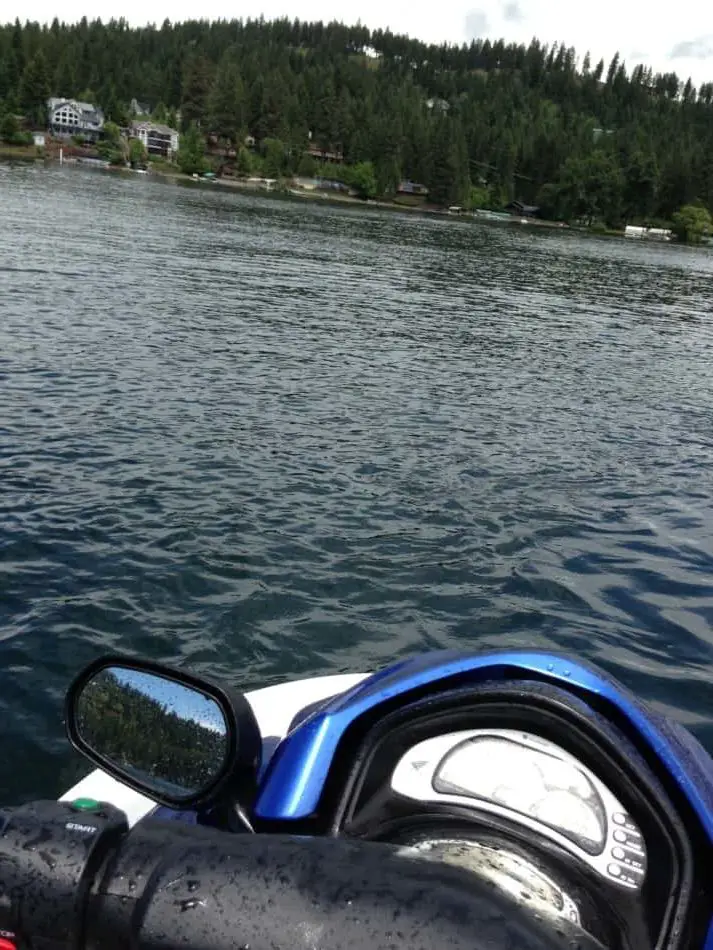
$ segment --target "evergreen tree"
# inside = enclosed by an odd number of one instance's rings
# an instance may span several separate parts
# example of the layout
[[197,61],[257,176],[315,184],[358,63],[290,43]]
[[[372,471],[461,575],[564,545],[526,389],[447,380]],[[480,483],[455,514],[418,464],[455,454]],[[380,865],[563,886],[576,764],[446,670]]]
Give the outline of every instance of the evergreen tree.
[[245,91],[237,65],[231,53],[227,53],[221,60],[208,96],[207,107],[207,126],[210,131],[231,142],[237,141],[239,131],[244,127],[245,117]]
[[181,107],[181,117],[183,128],[187,131],[192,124],[200,125],[206,120],[207,103],[210,86],[209,69],[206,59],[201,54],[193,54],[187,59],[183,77]]
[[47,102],[50,92],[47,63],[44,52],[40,49],[29,62],[24,71],[19,90],[19,104],[28,121],[40,128],[45,127],[47,116]]
[[236,161],[236,170],[238,175],[245,177],[250,176],[253,170],[253,160],[249,151],[245,146],[241,146],[238,150]]
[[177,163],[182,171],[186,174],[202,173],[205,169],[205,144],[204,139],[197,125],[193,122],[180,137]]
[[55,70],[53,88],[54,92],[58,96],[71,98],[77,93],[77,78],[76,63],[73,55],[69,48],[65,48],[61,53]]

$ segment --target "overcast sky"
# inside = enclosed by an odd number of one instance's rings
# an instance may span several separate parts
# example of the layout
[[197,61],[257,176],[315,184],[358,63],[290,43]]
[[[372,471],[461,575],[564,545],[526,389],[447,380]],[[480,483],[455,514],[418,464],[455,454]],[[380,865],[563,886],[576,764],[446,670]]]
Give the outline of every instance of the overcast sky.
[[674,70],[682,77],[691,76],[696,84],[713,80],[713,6],[704,0],[677,0],[673,4],[660,0],[591,0],[583,4],[566,0],[441,0],[435,4],[432,0],[319,0],[243,0],[237,3],[223,0],[149,0],[2,0],[0,17],[11,21],[15,16],[48,22],[55,15],[62,19],[125,17],[133,26],[165,19],[257,17],[261,14],[268,18],[284,16],[306,20],[340,20],[351,25],[359,20],[370,28],[385,28],[430,42],[460,43],[478,35],[527,43],[534,35],[546,42],[562,41],[575,47],[581,57],[589,48],[594,63],[602,55],[607,62],[618,49],[630,68],[639,61],[652,66],[655,72]]

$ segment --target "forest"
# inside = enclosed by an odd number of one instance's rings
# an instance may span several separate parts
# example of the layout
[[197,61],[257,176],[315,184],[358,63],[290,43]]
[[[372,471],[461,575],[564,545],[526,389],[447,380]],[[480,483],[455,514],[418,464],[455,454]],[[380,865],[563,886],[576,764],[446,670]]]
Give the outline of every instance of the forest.
[[85,688],[78,705],[77,726],[85,741],[127,772],[152,787],[177,797],[184,797],[209,785],[222,767],[227,749],[225,736],[189,718],[182,718],[165,708],[160,702],[120,679],[110,670],[102,670]]
[[[12,23],[0,28],[0,135],[15,116],[24,117],[28,128],[42,123],[48,95],[79,98],[99,104],[112,124],[124,126],[132,98],[149,104],[155,117],[171,122],[180,116],[183,164],[200,166],[207,136],[234,147],[238,164],[247,172],[256,161],[278,175],[313,174],[322,169],[306,151],[309,144],[342,157],[339,175],[357,182],[364,196],[391,195],[403,178],[426,185],[433,204],[501,208],[514,199],[539,206],[542,217],[618,226],[628,222],[655,225],[671,221],[682,206],[713,210],[713,81],[697,87],[673,73],[657,74],[639,64],[629,68],[617,55],[607,64],[559,43],[549,47],[534,40],[527,46],[483,39],[460,46],[437,46],[367,27],[292,21],[193,21],[132,29],[123,21],[71,23]],[[256,141],[251,153],[244,146],[247,135]]]

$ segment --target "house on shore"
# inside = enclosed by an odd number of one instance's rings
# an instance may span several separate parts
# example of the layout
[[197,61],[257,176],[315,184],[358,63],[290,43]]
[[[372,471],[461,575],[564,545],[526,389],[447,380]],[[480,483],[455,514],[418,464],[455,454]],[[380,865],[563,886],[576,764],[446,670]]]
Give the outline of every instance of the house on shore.
[[167,126],[150,121],[134,122],[131,127],[131,136],[138,139],[144,145],[149,155],[171,159],[177,154],[179,146],[179,132]]
[[101,135],[104,125],[104,115],[100,108],[90,103],[54,97],[48,100],[47,105],[49,130],[54,137],[64,138],[82,135],[86,141],[96,142]]
[[514,216],[522,218],[535,218],[539,216],[539,207],[527,204],[521,201],[512,201],[505,207],[505,211]]
[[306,154],[316,159],[334,163],[342,163],[344,160],[343,152],[339,149],[335,148],[325,149],[316,144],[310,143],[306,151]]
[[425,185],[407,180],[401,180],[398,185],[396,191],[398,195],[407,196],[419,197],[424,199],[428,197],[429,191]]

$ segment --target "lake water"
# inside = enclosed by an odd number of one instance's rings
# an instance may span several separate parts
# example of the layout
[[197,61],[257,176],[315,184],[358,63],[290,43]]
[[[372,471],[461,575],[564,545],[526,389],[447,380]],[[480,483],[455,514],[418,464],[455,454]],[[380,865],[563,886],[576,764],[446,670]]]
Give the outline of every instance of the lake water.
[[709,252],[351,208],[345,209],[73,169],[0,165],[0,762],[0,801],[55,794],[77,771],[62,731],[62,698],[70,677],[96,655],[115,648],[214,673],[252,687],[292,675],[365,670],[420,649],[544,646],[599,662],[713,746],[713,255]]

